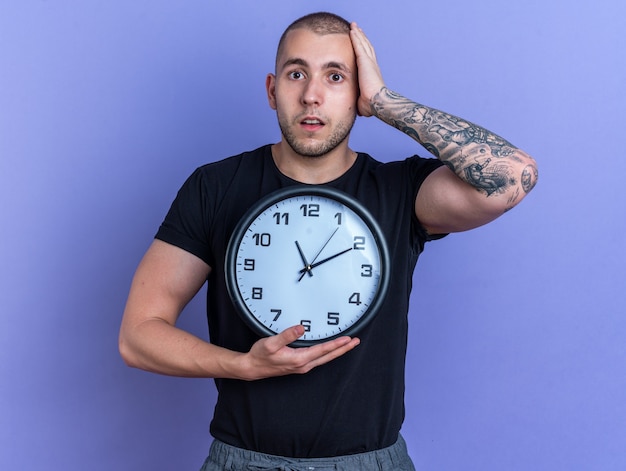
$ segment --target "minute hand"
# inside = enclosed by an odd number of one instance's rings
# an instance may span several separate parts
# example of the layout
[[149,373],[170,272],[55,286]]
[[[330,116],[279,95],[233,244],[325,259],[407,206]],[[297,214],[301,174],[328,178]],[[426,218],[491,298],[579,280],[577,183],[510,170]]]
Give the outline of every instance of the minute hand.
[[317,262],[312,264],[310,267],[306,267],[299,271],[299,273],[303,273],[314,268],[335,258],[351,250],[353,250],[353,246],[349,248],[344,250],[326,258]]

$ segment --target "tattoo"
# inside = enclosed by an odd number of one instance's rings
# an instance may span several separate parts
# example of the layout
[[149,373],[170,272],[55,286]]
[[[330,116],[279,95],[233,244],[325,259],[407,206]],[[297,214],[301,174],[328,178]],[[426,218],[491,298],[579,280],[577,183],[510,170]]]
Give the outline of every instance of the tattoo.
[[519,187],[516,187],[515,189],[509,197],[507,201],[506,208],[505,206],[504,212],[508,212],[510,210],[515,206],[518,200],[520,191]]
[[505,140],[491,133],[482,127],[463,121],[453,116],[440,113],[443,124],[435,124],[430,127],[429,131],[439,134],[445,143],[451,142],[459,146],[465,146],[471,144],[486,144],[490,147],[492,155],[499,157],[506,157],[512,155],[515,149],[512,145]]
[[480,190],[482,190],[489,196],[495,193],[504,193],[509,185],[515,185],[517,181],[509,176],[508,166],[502,165],[496,165],[489,167],[488,166],[492,159],[488,159],[481,164],[477,162],[468,165],[463,170],[465,176],[464,180]]
[[413,128],[409,126],[405,126],[403,121],[397,120],[393,120],[391,124],[395,127],[411,137],[415,140],[419,142],[423,142],[422,141],[416,129]]
[[532,165],[527,165],[524,169],[522,173],[521,180],[522,187],[525,193],[529,193],[533,189],[536,184],[538,177],[538,172],[536,166]]
[[[429,143],[424,143],[423,146],[425,149],[436,157],[438,158],[440,157],[439,150],[433,145]],[[454,171],[453,167],[452,170]]]
[[[461,178],[488,196],[505,193],[512,187],[521,186],[524,192],[528,193],[535,185],[537,178],[537,168],[531,164],[527,165],[520,176],[513,175],[513,161],[518,163],[523,161],[518,155],[518,149],[506,140],[484,128],[447,113],[416,103],[384,87],[373,99],[371,106],[374,115],[410,136],[443,162]],[[508,200],[511,208],[519,198],[519,191],[517,187]]]

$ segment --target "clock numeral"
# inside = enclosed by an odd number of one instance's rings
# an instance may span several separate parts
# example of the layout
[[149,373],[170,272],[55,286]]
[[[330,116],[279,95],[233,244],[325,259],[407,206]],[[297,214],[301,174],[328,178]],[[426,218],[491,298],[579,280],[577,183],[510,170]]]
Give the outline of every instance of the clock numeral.
[[355,236],[354,239],[353,249],[356,250],[365,250],[365,246],[366,238],[363,236]]
[[281,315],[282,314],[282,310],[280,309],[271,309],[270,312],[276,314],[274,318],[273,317],[273,321],[277,321]]
[[349,303],[352,304],[358,305],[362,304],[362,303],[360,299],[360,293],[356,292],[349,297]]
[[252,299],[259,300],[261,300],[263,297],[263,288],[261,287],[253,287],[252,290]]
[[343,214],[339,212],[337,213],[336,213],[334,217],[337,219],[337,224],[340,225],[342,224],[342,220]]
[[269,233],[265,233],[259,234],[260,233],[256,233],[252,236],[255,242],[255,245],[260,246],[266,247],[270,246],[271,242],[271,236]]
[[303,216],[308,217],[319,217],[319,212],[320,208],[319,204],[309,203],[311,204],[304,204],[300,206],[300,208],[303,212]]
[[305,332],[310,332],[311,330],[311,321],[309,320],[301,320],[300,324],[304,327]]
[[245,259],[244,262],[244,270],[249,271],[254,271],[255,269],[255,259]]
[[327,319],[327,324],[330,325],[338,325],[339,323],[339,318],[340,314],[337,312],[328,312]]
[[284,225],[289,225],[289,213],[282,213],[278,212],[273,215],[273,216],[276,221],[276,224],[279,225],[281,224],[281,220]]
[[372,265],[366,264],[362,264],[361,267],[361,277],[372,277],[373,275],[373,269]]

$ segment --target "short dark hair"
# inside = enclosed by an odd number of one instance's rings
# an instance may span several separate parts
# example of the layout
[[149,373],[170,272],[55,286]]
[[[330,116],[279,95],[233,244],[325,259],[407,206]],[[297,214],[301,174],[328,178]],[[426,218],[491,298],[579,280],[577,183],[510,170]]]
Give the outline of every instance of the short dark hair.
[[319,35],[336,34],[345,34],[349,35],[350,31],[350,22],[338,15],[327,12],[318,12],[306,15],[292,22],[283,33],[278,44],[276,56],[276,63],[283,48],[286,37],[289,32],[296,29],[307,29]]

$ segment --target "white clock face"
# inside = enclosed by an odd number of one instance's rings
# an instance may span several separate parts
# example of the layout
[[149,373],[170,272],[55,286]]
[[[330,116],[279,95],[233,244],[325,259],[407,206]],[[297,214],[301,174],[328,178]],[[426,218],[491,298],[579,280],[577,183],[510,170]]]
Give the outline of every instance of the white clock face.
[[323,189],[313,192],[309,187],[307,195],[295,194],[285,196],[266,207],[253,210],[234,233],[226,263],[231,295],[246,319],[260,334],[271,335],[297,324],[304,325],[305,333],[298,343],[309,344],[354,332],[359,324],[369,319],[379,305],[387,283],[387,253],[378,226],[361,206],[341,193],[339,201],[335,191]]

